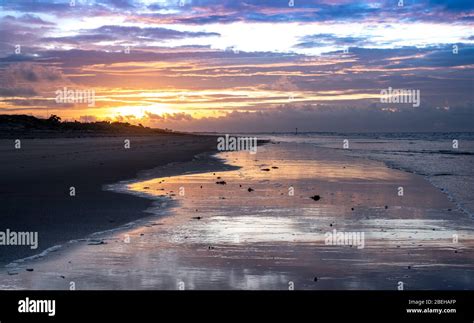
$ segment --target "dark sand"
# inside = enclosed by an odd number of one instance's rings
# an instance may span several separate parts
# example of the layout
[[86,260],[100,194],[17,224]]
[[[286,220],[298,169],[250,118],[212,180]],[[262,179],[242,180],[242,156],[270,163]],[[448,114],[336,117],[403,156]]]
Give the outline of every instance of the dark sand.
[[[152,136],[132,137],[71,138],[55,139],[23,139],[21,149],[14,149],[14,141],[10,139],[0,140],[0,231],[38,231],[39,249],[33,250],[28,246],[0,246],[0,264],[5,264],[11,261],[36,254],[52,246],[66,242],[72,239],[83,238],[89,234],[116,227],[147,215],[143,211],[150,205],[151,201],[133,196],[103,190],[103,185],[133,178],[141,171],[174,162],[191,161],[196,154],[216,149],[216,141],[214,137],[173,134],[165,134]],[[130,149],[124,149],[124,139],[128,139],[132,142]],[[69,192],[71,186],[75,186],[76,196],[70,197]]]

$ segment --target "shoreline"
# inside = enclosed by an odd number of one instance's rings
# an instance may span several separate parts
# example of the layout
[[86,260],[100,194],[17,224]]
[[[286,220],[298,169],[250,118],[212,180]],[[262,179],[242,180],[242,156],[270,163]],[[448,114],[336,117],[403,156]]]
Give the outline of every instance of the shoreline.
[[[32,249],[28,246],[1,246],[0,263],[3,266],[12,262],[40,254],[49,249],[76,239],[83,239],[91,234],[119,227],[148,215],[145,210],[149,208],[152,201],[127,194],[120,194],[102,189],[106,185],[136,177],[142,172],[172,163],[190,161],[199,153],[215,151],[215,137],[209,136],[161,134],[152,136],[127,136],[126,134],[120,137],[104,137],[37,139],[24,139],[20,150],[13,149],[12,140],[0,139],[0,146],[3,164],[0,173],[4,186],[0,191],[4,201],[1,206],[2,228],[18,232],[38,232],[39,240],[39,249]],[[131,146],[129,150],[124,149],[123,142],[124,138],[130,139]],[[75,195],[71,196],[71,186],[75,189]]]

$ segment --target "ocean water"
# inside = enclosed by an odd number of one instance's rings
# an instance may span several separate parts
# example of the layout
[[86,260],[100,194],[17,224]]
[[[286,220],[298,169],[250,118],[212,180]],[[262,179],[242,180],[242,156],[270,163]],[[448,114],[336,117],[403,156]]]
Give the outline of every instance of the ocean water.
[[[445,193],[452,202],[463,212],[474,218],[474,133],[372,133],[348,134],[326,133],[303,133],[298,135],[292,134],[259,134],[258,137],[266,138],[276,141],[295,143],[306,143],[321,147],[344,150],[345,154],[384,162],[387,166],[423,176],[433,185]],[[348,141],[348,149],[343,148],[344,140]],[[458,147],[454,147],[454,140],[457,140]]]

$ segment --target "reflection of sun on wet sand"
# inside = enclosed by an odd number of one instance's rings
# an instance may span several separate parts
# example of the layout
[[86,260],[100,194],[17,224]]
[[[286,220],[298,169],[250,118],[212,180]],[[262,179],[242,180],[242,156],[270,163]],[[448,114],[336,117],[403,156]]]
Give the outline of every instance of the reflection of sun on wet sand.
[[[240,168],[211,164],[213,158],[201,158],[189,163],[157,169],[152,179],[114,186],[115,190],[127,192],[155,200],[150,217],[129,227],[94,237],[100,244],[78,243],[39,260],[19,265],[34,267],[34,273],[14,268],[19,274],[1,277],[0,284],[3,288],[37,288],[68,289],[71,281],[76,282],[77,289],[176,289],[180,286],[186,289],[287,289],[290,285],[297,289],[398,289],[401,281],[405,289],[472,289],[474,285],[471,220],[455,210],[445,196],[420,177],[385,167],[382,163],[345,156],[339,151],[300,144],[268,144],[255,155],[244,152],[219,153],[226,163]],[[363,233],[364,246],[344,243],[327,244],[328,233]],[[199,172],[169,177],[167,173],[183,173],[193,169]],[[398,193],[401,186],[404,192],[402,197]]]

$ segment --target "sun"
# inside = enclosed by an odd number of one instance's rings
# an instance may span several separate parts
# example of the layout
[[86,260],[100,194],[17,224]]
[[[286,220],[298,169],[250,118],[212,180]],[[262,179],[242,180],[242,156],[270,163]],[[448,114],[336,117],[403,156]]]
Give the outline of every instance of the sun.
[[141,106],[121,106],[123,107],[114,108],[114,114],[117,114],[123,116],[132,116],[138,119],[140,119],[144,117],[146,112],[145,107]]
[[137,119],[142,119],[147,117],[147,114],[152,114],[161,115],[164,113],[170,113],[174,112],[165,104],[161,104],[155,103],[148,106],[139,106],[141,105],[133,106],[123,106],[115,108],[111,111],[113,115],[127,116],[131,116]]

